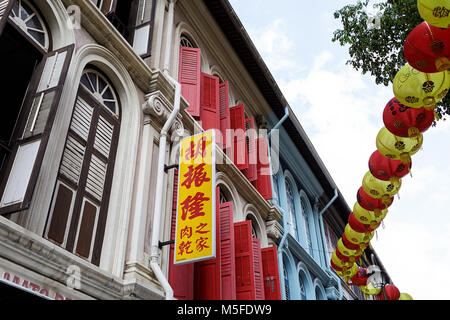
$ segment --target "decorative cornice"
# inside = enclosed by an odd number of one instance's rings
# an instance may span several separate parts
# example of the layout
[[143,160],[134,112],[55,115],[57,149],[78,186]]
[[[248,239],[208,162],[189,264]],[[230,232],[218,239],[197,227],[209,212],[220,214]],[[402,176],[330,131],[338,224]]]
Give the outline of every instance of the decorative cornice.
[[123,64],[132,77],[133,80],[143,92],[151,92],[150,86],[152,75],[152,71],[140,56],[136,54],[131,46],[116,29],[105,16],[91,1],[81,0],[62,0],[63,4],[67,7],[75,5],[80,8],[81,17],[80,21],[83,28],[93,37],[96,42],[110,50]]
[[[149,115],[151,119],[151,123],[155,125],[156,127],[161,128],[168,119],[173,109],[172,105],[160,90],[149,94],[145,96],[145,102],[142,107],[144,114]],[[171,128],[171,135],[182,136],[184,132],[184,126],[182,120],[182,116],[179,112]]]
[[[120,278],[116,277],[94,265],[54,244],[47,240],[5,218],[0,216],[0,257],[4,258],[12,263],[22,267],[56,282],[66,285],[71,275],[67,271],[69,266],[76,266],[80,271],[80,289],[75,290],[80,296],[85,295],[102,300],[118,300],[126,298],[131,295],[135,296],[139,298],[147,296],[161,296],[158,290],[142,283],[138,286],[127,286],[126,292],[124,286],[127,284]],[[133,293],[131,288],[140,289]]]
[[267,236],[272,239],[275,243],[279,243],[281,241],[282,231],[283,228],[282,228],[281,224],[274,220],[272,220],[266,222],[266,228]]

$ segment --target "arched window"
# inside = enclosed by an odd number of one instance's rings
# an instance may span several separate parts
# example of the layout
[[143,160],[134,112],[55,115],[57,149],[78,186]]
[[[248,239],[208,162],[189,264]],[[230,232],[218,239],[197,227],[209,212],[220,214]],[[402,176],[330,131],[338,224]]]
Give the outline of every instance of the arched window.
[[299,280],[300,296],[300,300],[307,300],[306,289],[306,285],[305,287],[306,280],[302,272],[300,272],[299,276]]
[[227,197],[223,191],[221,187],[220,191],[220,195],[219,193],[220,199],[220,203],[222,204],[228,202]]
[[[283,271],[284,284],[285,294],[286,300],[290,300],[290,295],[289,284],[288,273],[285,266],[284,266]],[[286,266],[287,261],[283,257],[283,264]]]
[[309,252],[312,256],[312,244],[310,230],[309,226],[308,209],[309,207],[306,202],[307,200],[303,197],[305,196],[300,196],[300,200],[302,211],[302,215],[305,228],[306,242]]
[[85,89],[87,89],[97,101],[108,109],[116,117],[118,117],[118,101],[113,89],[107,81],[98,71],[92,69],[90,70],[86,70],[81,78],[81,83]]
[[113,87],[109,81],[101,72],[94,68],[87,68],[81,77],[79,89],[73,113],[59,170],[46,230],[46,237],[52,241],[72,252],[96,264],[99,263],[105,228],[111,184],[112,179],[120,125],[120,111],[119,101]]
[[[274,174],[273,176],[272,174],[272,194],[273,198],[272,199],[272,203],[277,204],[275,205],[280,205],[279,191],[278,184],[278,174]],[[271,159],[273,159],[272,157]],[[272,161],[273,163],[273,160]]]
[[184,35],[182,35],[180,39],[180,46],[184,47],[195,48],[196,48],[196,47],[190,39]]
[[258,224],[255,218],[252,214],[248,214],[246,218],[247,221],[251,221],[251,228],[252,238],[258,238],[258,235],[260,232],[258,225]]
[[324,294],[320,287],[318,286],[315,287],[315,291],[316,299],[319,300],[327,300],[326,294],[325,296]]
[[47,29],[43,20],[38,12],[28,1],[22,0],[17,0],[14,4],[11,12],[9,16],[10,20],[14,22],[23,32],[37,43],[44,49],[48,49],[49,45],[49,37]]
[[297,225],[295,209],[294,191],[292,187],[290,182],[286,179],[286,190],[287,200],[289,215],[290,232],[292,236],[293,236],[296,240],[298,235],[297,229]]

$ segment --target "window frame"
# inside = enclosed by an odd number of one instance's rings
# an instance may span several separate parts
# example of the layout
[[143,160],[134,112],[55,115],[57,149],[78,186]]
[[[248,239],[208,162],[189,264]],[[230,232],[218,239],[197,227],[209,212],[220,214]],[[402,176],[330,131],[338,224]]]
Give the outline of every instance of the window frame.
[[[86,141],[68,126],[64,147],[64,151],[70,136],[85,147],[78,182],[75,183],[61,173],[62,155],[58,168],[55,184],[53,191],[51,203],[47,217],[44,234],[47,239],[68,251],[96,265],[99,265],[107,218],[113,177],[115,169],[115,163],[117,155],[118,144],[120,133],[121,115],[121,103],[118,95],[110,81],[107,81],[117,98],[117,108],[119,113],[119,117],[113,115],[110,109],[97,100],[94,96],[81,82],[81,76],[74,106],[80,98],[92,107],[92,115],[88,135]],[[56,200],[58,183],[62,183],[74,190],[74,197],[64,231],[64,242],[60,244],[55,240],[48,237],[52,222],[54,212],[53,207]],[[78,245],[78,239],[83,217],[83,208],[86,201],[97,207],[96,221],[93,227],[89,257],[85,257],[77,251]],[[93,156],[97,157],[107,165],[102,195],[100,201],[88,191],[86,186],[91,162]],[[94,149],[96,134],[99,123],[100,116],[107,121],[114,124],[108,158],[98,150]],[[85,70],[95,70],[88,66]],[[71,124],[74,115],[72,111]],[[95,71],[102,75],[101,71]],[[105,76],[102,77],[107,80]]]
[[[286,210],[287,209],[289,213],[289,223],[291,226],[290,231],[289,233],[298,241],[299,237],[298,226],[297,215],[295,201],[296,196],[295,191],[295,189],[291,180],[289,179],[285,179],[286,201],[287,206]],[[290,203],[289,189],[291,190],[292,196],[292,209]],[[295,233],[294,234],[291,232],[295,231]]]
[[313,249],[312,231],[310,227],[310,214],[309,210],[310,206],[309,199],[307,199],[305,195],[301,192],[300,191],[299,197],[301,210],[302,212],[302,217],[305,229],[305,236],[307,248],[309,252],[312,257],[314,256],[313,253],[314,247]]
[[[40,51],[44,53],[52,51],[52,44],[53,40],[51,34],[50,29],[47,23],[39,9],[35,4],[33,4],[26,0],[14,0],[10,2],[10,10],[7,18],[5,22],[10,24],[12,26],[27,39]],[[44,34],[46,45],[41,44],[30,34],[19,25],[11,15],[13,14],[13,6],[20,1],[25,2],[28,7],[34,12],[41,24],[44,29]],[[1,28],[0,33],[1,35]]]
[[[141,0],[133,0],[131,7],[131,11],[132,17],[128,27],[129,29],[129,37],[128,41],[135,52],[143,59],[151,57],[152,44],[153,40],[154,26],[155,15],[157,3],[155,0],[142,0],[144,1],[152,1],[152,7],[149,21],[138,24],[137,23],[140,2]],[[141,54],[137,52],[134,47],[134,41],[137,30],[149,25],[149,36],[147,45],[147,49],[145,53]],[[145,8],[145,2],[144,5]]]

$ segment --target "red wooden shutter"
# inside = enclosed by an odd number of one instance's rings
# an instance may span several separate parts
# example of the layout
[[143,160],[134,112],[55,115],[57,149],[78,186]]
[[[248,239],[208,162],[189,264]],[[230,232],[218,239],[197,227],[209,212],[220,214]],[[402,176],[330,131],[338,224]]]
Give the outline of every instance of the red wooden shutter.
[[252,238],[253,256],[254,275],[255,281],[255,300],[264,300],[265,298],[263,280],[263,275],[262,262],[261,253],[260,240],[256,238]]
[[219,94],[220,116],[220,128],[222,135],[222,139],[223,143],[222,148],[225,149],[229,148],[233,144],[225,138],[227,137],[226,133],[230,128],[230,120],[229,97],[229,82],[224,82],[219,85]]
[[233,204],[231,201],[226,203],[220,204],[220,221],[219,219],[220,227],[221,251],[220,255],[221,259],[222,299],[225,300],[236,300],[236,280],[235,257],[235,244],[233,220]]
[[257,180],[257,140],[253,117],[245,119],[246,129],[246,141],[248,153],[248,168],[241,171],[247,178],[251,182]]
[[219,78],[214,76],[203,73],[201,73],[201,88],[200,111],[200,119],[202,126],[204,130],[216,129],[216,140],[221,146],[220,131],[220,121],[219,98]]
[[274,246],[270,247],[261,249],[262,260],[263,274],[265,297],[266,300],[281,300],[281,294],[279,273],[279,269],[277,257],[277,248]]
[[16,0],[0,0],[0,34],[1,34],[7,22],[8,17]]
[[248,169],[248,155],[245,132],[246,131],[245,120],[245,114],[244,105],[242,104],[237,106],[230,108],[230,126],[233,131],[234,129],[233,137],[232,158],[234,163],[239,170]]
[[266,200],[272,199],[272,187],[269,152],[267,140],[267,137],[262,137],[257,139],[258,153],[257,176],[257,181],[252,182],[255,187]]
[[253,257],[253,249],[251,231],[251,221],[245,221],[234,224],[235,238],[235,256],[236,278],[236,300],[255,300],[255,283]]
[[[194,296],[194,264],[178,265],[174,265],[174,244],[170,244],[169,263],[169,275],[168,279],[171,286],[174,292],[174,297],[179,300],[193,300]],[[175,239],[176,221],[177,200],[178,196],[178,170],[175,170],[174,182],[173,195],[172,214],[171,225],[171,239]]]
[[188,112],[194,117],[200,117],[200,82],[201,74],[200,70],[201,66],[201,50],[196,48],[184,47],[180,47],[179,72],[179,82],[181,85],[181,94],[189,103],[189,107],[185,110]]
[[221,300],[221,257],[220,253],[221,245],[219,215],[220,215],[219,190],[219,186],[216,189],[216,258],[200,262],[195,263],[195,277],[194,296],[195,300]]

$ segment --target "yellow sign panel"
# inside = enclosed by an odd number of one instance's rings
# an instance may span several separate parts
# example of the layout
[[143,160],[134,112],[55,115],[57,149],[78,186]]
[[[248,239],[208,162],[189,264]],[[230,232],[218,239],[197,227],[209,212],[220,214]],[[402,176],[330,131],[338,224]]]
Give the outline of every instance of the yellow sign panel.
[[184,139],[181,143],[180,159],[179,164],[178,191],[174,261],[175,264],[185,264],[215,258],[216,254],[215,187],[215,138],[214,131],[212,130]]

